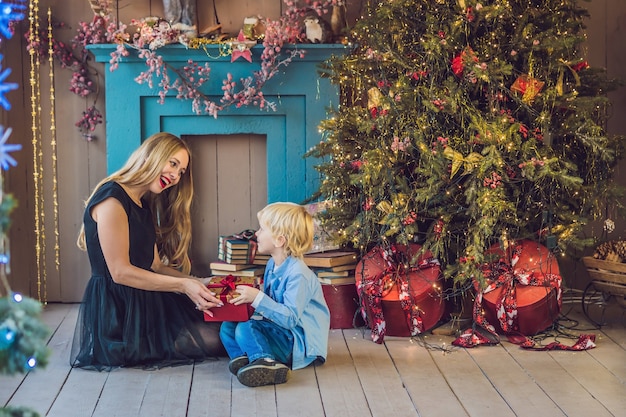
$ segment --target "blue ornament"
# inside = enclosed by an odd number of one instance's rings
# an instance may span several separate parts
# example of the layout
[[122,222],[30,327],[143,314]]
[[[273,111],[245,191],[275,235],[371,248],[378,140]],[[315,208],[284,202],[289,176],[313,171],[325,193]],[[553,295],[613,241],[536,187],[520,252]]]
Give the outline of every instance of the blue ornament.
[[[5,132],[3,125],[0,125],[0,166],[4,171],[8,170],[10,165],[14,166],[18,165],[16,161],[9,153],[21,149],[21,144],[8,144],[6,143],[9,137],[12,132],[12,128],[7,128]],[[8,259],[3,253],[0,259],[0,263],[7,263]]]
[[5,350],[9,348],[14,342],[16,337],[16,333],[13,327],[9,323],[5,322],[0,327],[0,350]]
[[15,0],[11,3],[6,3],[0,0],[0,32],[5,38],[9,39],[13,37],[13,32],[10,26],[12,21],[18,21],[24,19],[24,13],[21,13],[21,11],[26,9],[25,0]]

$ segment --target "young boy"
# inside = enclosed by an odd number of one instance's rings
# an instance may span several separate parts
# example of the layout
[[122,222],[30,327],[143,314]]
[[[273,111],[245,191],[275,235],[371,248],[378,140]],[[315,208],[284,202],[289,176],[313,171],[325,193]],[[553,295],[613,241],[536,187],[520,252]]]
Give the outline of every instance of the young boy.
[[266,266],[262,291],[250,286],[240,285],[236,287],[239,296],[230,301],[236,305],[250,302],[255,309],[255,313],[250,320],[243,322],[223,322],[220,331],[220,338],[230,358],[229,369],[243,385],[251,387],[285,383],[289,377],[290,371],[306,367],[312,363],[324,363],[326,359],[330,321],[330,314],[317,276],[308,268],[303,259],[303,254],[311,248],[313,241],[313,219],[304,207],[293,203],[278,202],[268,205],[257,214],[260,227],[256,233],[259,253],[272,255]]

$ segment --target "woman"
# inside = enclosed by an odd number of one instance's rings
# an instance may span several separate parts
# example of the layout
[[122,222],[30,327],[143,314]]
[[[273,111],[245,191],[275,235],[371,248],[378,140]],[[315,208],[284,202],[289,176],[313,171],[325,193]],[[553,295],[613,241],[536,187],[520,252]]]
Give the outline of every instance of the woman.
[[220,308],[221,302],[206,286],[207,279],[199,279],[188,275],[191,268],[188,252],[191,239],[190,209],[193,192],[191,169],[191,154],[185,143],[177,137],[168,133],[157,133],[146,140],[130,157],[123,167],[100,182],[87,200],[78,246],[88,252],[92,273],[86,289],[80,310],[70,359],[72,366],[90,369],[107,370],[121,366],[159,367],[189,362],[225,354],[219,338],[219,323],[204,323],[203,312],[211,313],[210,308]]

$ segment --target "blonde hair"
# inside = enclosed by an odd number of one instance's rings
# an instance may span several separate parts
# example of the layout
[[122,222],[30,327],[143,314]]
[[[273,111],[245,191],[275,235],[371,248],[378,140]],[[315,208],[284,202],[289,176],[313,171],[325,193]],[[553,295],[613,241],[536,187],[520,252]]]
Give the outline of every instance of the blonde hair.
[[294,203],[286,202],[277,202],[268,205],[257,213],[259,224],[268,229],[274,237],[282,236],[286,239],[285,248],[288,255],[300,258],[313,246],[314,226],[312,215],[302,206]]
[[[155,226],[157,233],[157,247],[163,260],[171,266],[179,269],[185,273],[189,273],[191,269],[191,264],[188,253],[191,242],[191,205],[193,194],[193,184],[191,168],[191,153],[186,143],[176,136],[165,132],[159,132],[149,137],[130,156],[123,167],[108,176],[98,183],[85,203],[85,207],[93,197],[98,189],[104,184],[111,181],[130,186],[143,186],[151,183],[160,176],[163,168],[174,154],[181,150],[185,150],[189,156],[189,164],[186,171],[181,177],[177,185],[169,188],[158,194],[150,193],[144,197],[152,211]],[[86,250],[86,244],[83,224],[80,231],[77,244],[80,249]]]

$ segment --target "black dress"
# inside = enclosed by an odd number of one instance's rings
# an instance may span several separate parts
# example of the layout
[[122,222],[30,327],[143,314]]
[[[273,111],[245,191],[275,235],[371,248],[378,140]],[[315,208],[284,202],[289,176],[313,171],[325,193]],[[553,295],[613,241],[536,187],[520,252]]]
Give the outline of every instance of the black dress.
[[106,264],[98,238],[97,224],[90,215],[91,208],[111,196],[121,202],[128,216],[130,241],[129,255],[131,264],[150,271],[154,253],[156,234],[150,210],[145,203],[143,208],[134,203],[121,186],[113,181],[103,185],[91,199],[84,213],[85,237],[92,275],[87,285],[79,312],[70,359],[71,366],[90,369],[107,370],[120,366],[154,368],[187,363],[225,354],[219,338],[219,323],[204,323],[202,312],[198,311],[187,296],[174,293],[142,290],[115,283]]

